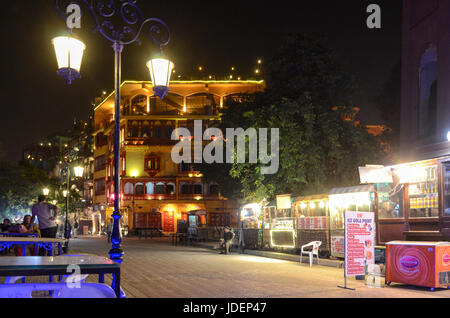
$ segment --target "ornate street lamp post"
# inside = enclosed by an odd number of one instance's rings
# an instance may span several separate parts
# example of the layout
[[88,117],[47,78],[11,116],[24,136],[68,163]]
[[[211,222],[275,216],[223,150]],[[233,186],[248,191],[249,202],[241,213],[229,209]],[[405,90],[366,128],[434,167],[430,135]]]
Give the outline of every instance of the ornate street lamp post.
[[[142,12],[137,6],[135,0],[100,0],[96,1],[90,0],[82,0],[70,1],[65,1],[70,6],[83,4],[90,12],[96,25],[95,31],[111,42],[115,55],[115,119],[114,142],[114,165],[115,169],[114,182],[114,212],[113,216],[114,222],[111,238],[112,248],[109,253],[112,260],[121,263],[123,256],[121,245],[122,240],[119,226],[121,217],[120,204],[120,121],[121,116],[120,111],[121,57],[124,46],[137,42],[140,43],[138,39],[144,28],[148,27],[148,32],[154,43],[158,45],[161,52],[163,47],[170,42],[170,32],[167,26],[162,20],[154,18],[144,19]],[[66,78],[70,82],[79,76],[80,65],[77,63],[82,60],[78,54],[83,52],[84,48],[80,43],[68,40],[61,41],[66,43],[66,49],[57,49],[57,41],[54,41],[58,62],[62,61],[68,63],[60,63],[58,73]],[[167,94],[169,82],[174,63],[162,58],[150,60],[148,65],[152,78],[155,94],[162,99]],[[68,8],[60,5],[63,0],[55,0],[57,10],[62,18],[67,21],[70,14],[60,8]],[[112,19],[122,20],[123,25],[115,26]],[[75,57],[73,62],[71,59],[73,50]],[[68,44],[72,45],[71,49]]]

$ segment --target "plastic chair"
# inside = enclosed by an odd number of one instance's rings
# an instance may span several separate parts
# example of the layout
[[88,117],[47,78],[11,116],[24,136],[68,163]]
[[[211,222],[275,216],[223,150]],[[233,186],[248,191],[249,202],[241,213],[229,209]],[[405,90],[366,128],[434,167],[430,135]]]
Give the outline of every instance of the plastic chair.
[[6,285],[0,285],[0,298],[33,298],[32,295],[35,292],[43,292],[45,291],[52,292],[53,298],[76,298],[80,299],[87,298],[116,298],[114,290],[109,286],[102,284],[89,284],[91,283],[82,284],[80,288],[69,288],[67,284],[61,283],[59,284],[28,284]]
[[[319,266],[319,249],[322,244],[323,243],[319,241],[315,241],[303,246],[302,246],[301,250],[300,259],[300,264],[302,264],[302,261],[303,255],[309,255],[310,263],[310,267],[312,267],[313,263],[314,255],[318,256],[317,257],[317,263]],[[305,251],[306,248],[311,248],[312,246],[312,251]]]

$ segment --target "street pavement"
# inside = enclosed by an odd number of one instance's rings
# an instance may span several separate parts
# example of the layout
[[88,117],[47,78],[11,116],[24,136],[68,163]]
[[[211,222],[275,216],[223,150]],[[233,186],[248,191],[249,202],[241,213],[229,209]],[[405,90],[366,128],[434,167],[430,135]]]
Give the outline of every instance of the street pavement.
[[[311,268],[305,264],[242,254],[222,255],[209,249],[183,246],[172,247],[169,239],[163,238],[140,240],[136,238],[126,238],[123,243],[124,259],[121,272],[122,280],[122,287],[128,298],[450,298],[450,290],[439,290],[432,292],[427,289],[400,285],[383,288],[368,288],[363,281],[357,281],[353,278],[348,279],[348,287],[356,288],[356,292],[336,287],[344,284],[343,269],[315,265]],[[76,253],[86,253],[107,256],[111,246],[104,237],[88,238],[71,239],[71,252]],[[95,282],[95,277],[90,277],[88,281]]]

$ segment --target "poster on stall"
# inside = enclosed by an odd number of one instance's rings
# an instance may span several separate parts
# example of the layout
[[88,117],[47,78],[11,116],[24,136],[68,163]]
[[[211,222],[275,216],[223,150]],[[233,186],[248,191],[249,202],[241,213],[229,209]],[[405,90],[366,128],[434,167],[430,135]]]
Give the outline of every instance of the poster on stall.
[[347,277],[356,276],[362,276],[366,275],[367,268],[372,264],[375,264],[375,214],[371,212],[345,212],[345,269]]

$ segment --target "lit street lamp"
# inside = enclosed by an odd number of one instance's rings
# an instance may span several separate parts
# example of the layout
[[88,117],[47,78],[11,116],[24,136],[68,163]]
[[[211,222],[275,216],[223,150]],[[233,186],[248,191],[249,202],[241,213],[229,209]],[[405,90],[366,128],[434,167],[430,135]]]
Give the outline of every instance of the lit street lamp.
[[[96,25],[96,31],[113,44],[113,48],[115,56],[115,113],[114,142],[114,201],[113,228],[111,237],[112,248],[109,253],[112,260],[121,263],[123,255],[121,247],[120,218],[121,220],[120,203],[120,121],[121,117],[120,108],[121,63],[123,47],[136,42],[140,43],[138,39],[144,27],[148,27],[148,32],[154,43],[159,46],[160,53],[162,53],[162,47],[170,43],[170,32],[167,26],[162,20],[154,18],[144,19],[141,11],[137,6],[135,0],[120,0],[100,1],[78,0],[70,1],[71,5],[83,4],[90,12]],[[59,40],[65,49],[55,47],[57,54],[63,55],[69,52],[69,58],[64,57],[58,58],[58,63],[61,62],[59,74],[67,77],[69,82],[78,75],[81,66],[82,54],[84,50],[80,43],[68,40]],[[167,93],[171,75],[174,68],[173,63],[163,58],[153,59],[147,63],[150,72],[155,94],[162,99]],[[71,15],[59,5],[62,0],[55,0],[57,11],[64,20],[68,21]],[[122,20],[126,25],[114,25],[118,20]],[[72,62],[70,52],[77,54]]]
[[52,41],[54,46],[58,64],[58,75],[62,76],[67,80],[69,84],[75,79],[81,78],[80,72],[83,55],[84,51],[86,47],[84,43],[72,37],[65,36],[61,36],[56,38]]

